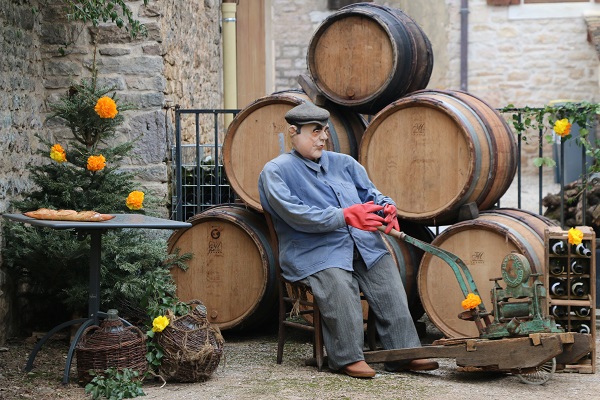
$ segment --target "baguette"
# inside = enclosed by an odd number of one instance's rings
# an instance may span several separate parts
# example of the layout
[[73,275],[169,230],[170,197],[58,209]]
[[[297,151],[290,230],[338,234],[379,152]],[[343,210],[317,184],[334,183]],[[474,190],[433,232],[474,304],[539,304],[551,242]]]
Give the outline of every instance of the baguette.
[[78,212],[74,210],[54,210],[45,208],[41,208],[37,210],[24,213],[26,216],[37,219],[46,220],[69,221],[92,222],[99,222],[112,219],[115,216],[107,214],[103,214],[93,211],[82,211]]

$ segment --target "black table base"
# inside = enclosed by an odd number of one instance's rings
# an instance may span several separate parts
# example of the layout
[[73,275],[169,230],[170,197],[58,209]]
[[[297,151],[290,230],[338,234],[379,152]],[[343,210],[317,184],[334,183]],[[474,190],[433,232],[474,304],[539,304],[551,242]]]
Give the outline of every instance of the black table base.
[[[91,239],[89,265],[88,317],[65,322],[53,328],[36,344],[29,357],[24,371],[31,371],[37,354],[42,347],[53,335],[61,330],[73,325],[81,324],[71,342],[68,353],[63,378],[63,383],[68,384],[72,360],[75,349],[85,329],[93,325],[98,325],[100,318],[106,318],[106,313],[99,311],[100,303],[101,236],[109,229],[124,228],[169,229],[191,228],[191,223],[175,221],[148,216],[141,214],[118,214],[111,220],[100,222],[38,220],[19,214],[3,214],[5,219],[26,223],[36,226],[58,229],[74,229],[80,236],[89,234]],[[132,326],[128,321],[122,320],[126,326]]]

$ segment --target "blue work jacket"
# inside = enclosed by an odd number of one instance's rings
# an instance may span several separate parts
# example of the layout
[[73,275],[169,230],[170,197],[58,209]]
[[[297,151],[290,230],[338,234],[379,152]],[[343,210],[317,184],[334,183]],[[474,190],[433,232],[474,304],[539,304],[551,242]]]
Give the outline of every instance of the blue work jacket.
[[372,201],[379,205],[395,204],[392,199],[379,192],[369,178],[364,167],[351,157],[340,153],[324,151],[318,163],[304,158],[294,150],[290,152],[282,154],[265,165],[259,177],[259,194],[263,209],[271,215],[279,242],[279,257],[283,275],[287,280],[297,281],[326,268],[336,267],[351,271],[355,245],[369,269],[388,252],[379,232],[368,232],[346,225],[342,209],[352,205]]

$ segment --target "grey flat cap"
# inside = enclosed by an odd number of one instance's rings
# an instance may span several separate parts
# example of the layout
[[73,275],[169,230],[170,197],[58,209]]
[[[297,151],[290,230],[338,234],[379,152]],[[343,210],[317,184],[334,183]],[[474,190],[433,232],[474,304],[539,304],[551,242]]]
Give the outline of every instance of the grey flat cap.
[[291,109],[285,114],[285,118],[288,123],[294,125],[303,125],[311,123],[319,124],[325,126],[327,124],[330,113],[326,110],[317,106],[312,103],[307,101]]

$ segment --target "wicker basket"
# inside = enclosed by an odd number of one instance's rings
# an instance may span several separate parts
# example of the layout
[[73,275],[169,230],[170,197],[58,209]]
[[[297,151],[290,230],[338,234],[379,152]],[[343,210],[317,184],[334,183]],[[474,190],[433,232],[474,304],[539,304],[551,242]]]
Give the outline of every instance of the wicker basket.
[[83,333],[81,339],[76,347],[77,370],[79,382],[84,384],[89,382],[93,377],[89,374],[90,370],[100,374],[110,367],[121,369],[128,368],[139,372],[140,377],[148,370],[148,364],[146,358],[146,335],[138,328],[134,326],[124,327],[122,322],[119,318],[117,310],[108,310],[108,316],[101,324],[88,327]]
[[197,304],[190,313],[176,318],[172,313],[168,314],[169,324],[160,334],[155,336],[164,353],[159,371],[160,375],[167,381],[186,382],[200,382],[208,379],[217,367],[223,354],[224,341],[218,328],[211,325],[206,318],[206,308],[201,302],[194,300],[189,303],[190,305]]

